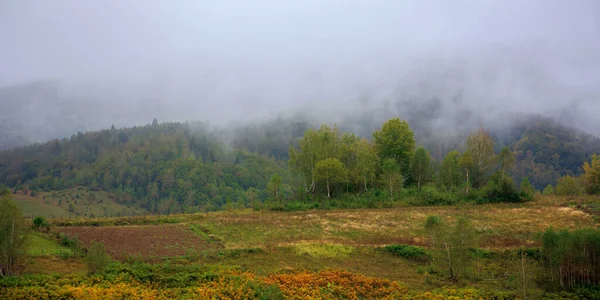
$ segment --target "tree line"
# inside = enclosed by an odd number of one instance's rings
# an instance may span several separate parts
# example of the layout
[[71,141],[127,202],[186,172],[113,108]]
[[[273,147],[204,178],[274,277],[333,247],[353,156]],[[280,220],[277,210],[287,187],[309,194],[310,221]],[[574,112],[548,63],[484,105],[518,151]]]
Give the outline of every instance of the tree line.
[[[517,185],[515,179],[521,176],[518,165],[519,147],[499,146],[492,133],[482,128],[468,135],[463,143],[440,158],[430,154],[428,149],[420,145],[407,121],[395,117],[384,123],[367,138],[331,125],[308,127],[302,122],[295,123],[277,122],[278,129],[253,128],[233,134],[213,130],[205,123],[154,123],[144,126],[76,134],[72,137],[0,152],[0,182],[16,190],[24,190],[35,193],[59,190],[82,186],[92,190],[104,190],[115,196],[116,201],[126,206],[142,208],[154,213],[205,211],[237,206],[259,208],[266,203],[271,206],[304,208],[332,204],[353,202],[360,206],[368,206],[375,202],[405,199],[411,204],[429,205],[454,203],[466,200],[478,202],[517,202],[530,200],[538,191],[526,176]],[[593,154],[590,160],[582,163],[582,175],[568,174],[539,192],[546,194],[566,195],[595,194],[600,193],[600,160]],[[282,152],[287,138],[287,153]],[[261,140],[259,132],[266,134]]]
[[[517,187],[513,178],[516,165],[515,152],[506,146],[496,153],[496,144],[489,132],[482,128],[470,134],[460,152],[457,148],[447,153],[439,163],[433,159],[428,150],[421,146],[417,147],[413,131],[407,122],[397,118],[393,118],[384,123],[381,127],[373,132],[371,142],[350,132],[343,132],[336,126],[322,125],[319,129],[308,129],[302,138],[289,150],[289,166],[292,173],[300,177],[302,181],[303,192],[306,196],[330,198],[347,194],[361,195],[372,188],[390,198],[398,198],[401,190],[407,188],[415,190],[418,195],[423,189],[436,190],[451,198],[455,196],[475,199],[481,202],[518,202],[531,200],[537,191],[526,176]],[[578,195],[584,192],[595,194],[599,193],[600,181],[600,162],[596,154],[591,157],[591,163],[585,161],[582,167],[584,174],[578,179],[568,175],[559,180],[556,189],[550,185],[543,190],[545,194]]]

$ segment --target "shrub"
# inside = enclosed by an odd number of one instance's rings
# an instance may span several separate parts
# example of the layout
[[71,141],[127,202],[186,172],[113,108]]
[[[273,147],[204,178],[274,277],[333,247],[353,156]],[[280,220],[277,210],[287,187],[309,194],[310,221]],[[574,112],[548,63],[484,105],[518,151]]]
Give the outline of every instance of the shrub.
[[[512,203],[523,202],[524,200],[528,200],[527,195],[519,193],[516,187],[512,178],[506,177],[504,179],[500,179],[489,183],[480,190],[480,196],[477,200],[477,203],[481,204],[486,203],[495,203],[508,202]],[[524,195],[527,198],[523,198]]]
[[66,260],[72,257],[72,254],[66,251],[62,252],[62,250],[59,254],[59,257],[64,260]]
[[521,196],[523,199],[528,201],[533,200],[533,198],[536,192],[536,190],[532,185],[529,180],[527,176],[522,180],[521,185]]
[[67,247],[74,249],[76,249],[80,248],[80,243],[77,237],[70,237],[63,233],[60,233],[59,236],[59,243],[64,246]]
[[542,194],[546,196],[550,196],[555,194],[554,187],[552,185],[548,184],[544,189],[542,193]]
[[484,249],[478,248],[472,248],[468,250],[470,251],[473,258],[490,258],[492,257],[494,253],[492,251]]
[[452,205],[456,204],[461,200],[458,194],[448,191],[442,191],[438,189],[433,186],[426,186],[419,190],[414,188],[410,189],[404,189],[401,196],[409,198],[408,203],[411,205],[421,205],[425,206],[442,205]]
[[413,260],[426,261],[431,257],[430,253],[423,247],[409,245],[397,244],[391,244],[393,245],[384,246],[386,250],[396,256],[398,256]]
[[557,183],[555,191],[557,195],[562,196],[577,196],[582,194],[582,187],[578,179],[567,175],[559,179]]
[[92,241],[92,242],[86,256],[86,263],[88,267],[88,271],[90,274],[103,273],[110,261],[110,257],[107,254],[104,246],[101,242]]
[[295,250],[298,255],[306,255],[314,257],[327,257],[331,258],[336,257],[343,257],[347,256],[353,252],[353,247],[345,245],[331,244],[319,244],[305,243],[295,244]]
[[36,230],[45,232],[49,231],[49,229],[50,225],[47,222],[44,217],[40,216],[38,216],[34,218],[33,222],[33,226]]

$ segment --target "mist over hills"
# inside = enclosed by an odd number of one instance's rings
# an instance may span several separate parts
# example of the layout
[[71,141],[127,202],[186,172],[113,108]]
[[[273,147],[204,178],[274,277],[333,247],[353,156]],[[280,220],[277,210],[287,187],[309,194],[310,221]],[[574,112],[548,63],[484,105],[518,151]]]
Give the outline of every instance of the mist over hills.
[[226,126],[262,122],[281,116],[288,119],[302,113],[312,124],[343,122],[364,136],[373,129],[363,124],[379,124],[393,115],[408,119],[416,130],[443,137],[482,126],[492,128],[511,123],[505,116],[517,113],[531,113],[554,117],[557,121],[600,136],[600,85],[600,21],[597,1],[582,0],[569,3],[557,0],[507,1],[453,1],[452,5],[434,1],[324,2],[311,0],[283,4],[269,1],[251,4],[237,1],[149,3],[145,1],[111,1],[101,4],[64,1],[59,4],[27,1],[0,4],[0,40],[4,42],[0,58],[0,149],[71,135],[86,130],[147,124],[155,117],[162,121],[207,120],[213,125]]
[[[431,56],[379,73],[356,72],[348,76],[317,69],[304,72],[295,69],[288,72],[256,69],[256,75],[263,78],[248,82],[243,79],[252,77],[250,73],[231,79],[231,74],[190,71],[164,72],[152,79],[131,81],[109,80],[75,81],[45,80],[0,88],[0,102],[3,106],[0,116],[0,150],[72,135],[90,130],[148,124],[154,118],[164,121],[206,120],[218,127],[238,127],[267,122],[276,118],[303,118],[312,124],[339,123],[351,130],[368,137],[373,129],[391,117],[407,119],[421,137],[442,139],[463,135],[481,126],[497,131],[510,126],[518,116],[530,114],[543,114],[563,124],[598,135],[600,106],[598,93],[595,86],[573,85],[559,77],[562,73],[536,62],[532,54],[487,49],[487,55],[477,52],[467,60],[464,56],[449,57]],[[292,82],[299,87],[294,89],[281,87]],[[271,84],[265,80],[275,79]]]
[[286,3],[268,2],[251,3],[227,1],[150,3],[143,1],[92,3],[65,1],[60,4],[24,1],[0,4],[0,40],[5,42],[0,57],[0,149],[7,149],[96,130],[147,125],[156,117],[160,122],[207,121],[211,135],[230,148],[240,148],[285,160],[290,143],[308,127],[334,123],[365,138],[391,116],[407,120],[415,131],[417,143],[426,147],[438,161],[448,151],[462,148],[467,134],[480,127],[490,130],[498,147],[509,146],[519,157],[515,180],[529,176],[537,187],[554,182],[560,175],[581,173],[581,163],[600,148],[596,135],[600,137],[600,21],[597,1],[580,0],[569,3],[557,0],[507,1],[454,1],[450,4],[433,1],[324,2],[312,0]]

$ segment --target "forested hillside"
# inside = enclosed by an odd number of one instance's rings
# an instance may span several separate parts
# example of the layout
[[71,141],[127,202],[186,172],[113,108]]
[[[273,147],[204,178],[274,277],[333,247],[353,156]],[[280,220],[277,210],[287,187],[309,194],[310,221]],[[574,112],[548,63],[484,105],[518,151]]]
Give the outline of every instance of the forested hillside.
[[509,146],[515,153],[517,161],[515,176],[517,180],[528,177],[535,186],[540,189],[549,184],[554,184],[560,177],[568,174],[576,176],[581,174],[583,170],[581,166],[582,161],[587,161],[593,153],[600,153],[600,139],[594,136],[561,124],[543,116],[528,115],[515,119],[507,129],[498,132],[496,136],[501,144]]
[[[393,118],[376,128],[370,136],[361,136],[334,125],[311,126],[307,121],[278,119],[271,122],[236,128],[212,128],[206,123],[159,123],[156,119],[146,126],[81,133],[68,139],[57,139],[44,143],[0,152],[0,182],[16,189],[25,188],[32,191],[55,191],[79,186],[111,193],[120,204],[156,212],[214,210],[237,205],[249,207],[265,203],[282,206],[286,203],[321,201],[328,198],[344,199],[348,197],[359,198],[367,202],[377,199],[410,198],[413,204],[450,204],[465,198],[487,201],[524,201],[517,194],[529,185],[534,185],[528,195],[556,183],[563,175],[579,176],[583,171],[583,165],[600,146],[598,139],[558,124],[546,118],[529,116],[502,130],[491,132],[481,129],[445,145],[444,151],[435,146],[435,140],[424,139],[405,121]],[[578,180],[570,186],[570,193],[579,194],[583,189],[583,182]]]
[[[200,204],[207,209],[217,209],[229,203],[248,204],[256,199],[265,200],[267,191],[267,184],[273,175],[286,176],[285,162],[243,150],[230,149],[200,123],[188,124],[162,123],[118,130],[114,129],[76,135],[69,139],[58,140],[3,152],[0,156],[0,181],[14,187],[26,184],[30,190],[58,190],[75,186],[82,186],[109,191],[116,196],[118,202],[142,207],[155,212],[181,211]],[[283,186],[282,193],[289,193],[289,187]]]

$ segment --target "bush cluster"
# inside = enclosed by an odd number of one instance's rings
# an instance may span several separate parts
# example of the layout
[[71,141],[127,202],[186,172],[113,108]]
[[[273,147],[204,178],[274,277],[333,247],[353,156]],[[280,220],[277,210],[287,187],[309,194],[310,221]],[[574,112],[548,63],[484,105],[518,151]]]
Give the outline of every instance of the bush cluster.
[[399,244],[386,245],[385,248],[386,250],[396,256],[414,260],[422,261],[426,261],[430,259],[431,255],[425,248],[418,246],[407,245]]

